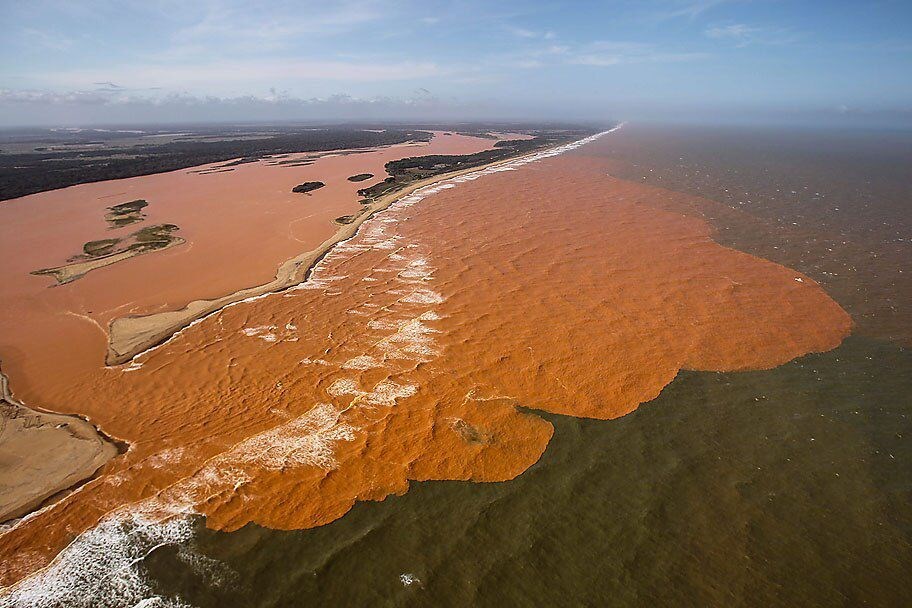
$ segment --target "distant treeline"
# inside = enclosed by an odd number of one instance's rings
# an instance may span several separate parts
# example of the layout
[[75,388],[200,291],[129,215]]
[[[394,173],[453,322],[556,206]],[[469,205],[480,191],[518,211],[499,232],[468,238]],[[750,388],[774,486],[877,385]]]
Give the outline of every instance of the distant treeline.
[[548,147],[576,140],[592,134],[594,130],[573,129],[556,132],[548,131],[537,135],[531,139],[498,141],[493,149],[465,155],[430,155],[400,159],[388,162],[385,167],[390,176],[381,182],[357,192],[365,198],[364,203],[405,186],[411,182],[444,173],[483,165]]
[[332,128],[280,134],[252,139],[227,139],[223,141],[175,141],[158,145],[152,144],[94,150],[0,154],[0,200],[4,200],[83,183],[132,177],[176,170],[194,166],[240,158],[245,163],[268,155],[390,145],[413,141],[429,141],[431,133],[413,129],[387,129],[381,132],[350,128]]

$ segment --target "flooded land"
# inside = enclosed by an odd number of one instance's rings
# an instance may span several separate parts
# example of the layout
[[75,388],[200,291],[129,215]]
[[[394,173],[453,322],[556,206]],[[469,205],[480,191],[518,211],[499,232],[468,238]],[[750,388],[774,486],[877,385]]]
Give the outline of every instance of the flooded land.
[[[490,163],[434,174],[438,160],[388,162],[416,156],[488,154],[503,139],[436,132],[429,142],[402,143],[350,154],[288,155],[223,168],[213,164],[166,173],[79,185],[0,203],[2,275],[0,357],[15,398],[32,407],[85,417],[121,449],[89,480],[0,532],[0,605],[175,606],[390,605],[899,605],[907,595],[912,558],[909,314],[909,181],[910,140],[814,133],[677,130],[628,126]],[[65,283],[32,272],[126,253],[138,228],[168,224],[183,242],[105,265]]]

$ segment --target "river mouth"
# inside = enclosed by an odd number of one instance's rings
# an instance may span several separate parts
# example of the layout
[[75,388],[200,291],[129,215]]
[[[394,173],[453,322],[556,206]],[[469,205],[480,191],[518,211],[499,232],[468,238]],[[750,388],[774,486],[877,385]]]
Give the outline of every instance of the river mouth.
[[[187,514],[204,514],[206,527],[222,531],[314,528],[341,519],[357,503],[406,493],[411,483],[432,480],[505,482],[525,478],[547,450],[555,429],[598,428],[607,422],[563,423],[529,410],[539,410],[579,418],[627,421],[640,404],[653,401],[674,380],[702,370],[720,372],[774,368],[803,355],[837,348],[851,329],[851,319],[808,275],[717,245],[706,222],[668,210],[690,197],[605,176],[603,164],[584,147],[575,153],[442,184],[427,198],[406,199],[373,219],[355,238],[332,250],[300,288],[227,308],[142,358],[130,374],[115,370],[85,384],[95,391],[128,391],[143,408],[123,411],[120,424],[144,415],[147,437],[110,477],[118,483],[98,484],[93,502],[122,515],[110,524],[118,531],[184,519]],[[419,590],[431,575],[408,568],[393,578],[400,587]],[[63,506],[57,516],[82,517],[75,503]],[[182,527],[176,542],[183,546],[189,538]]]

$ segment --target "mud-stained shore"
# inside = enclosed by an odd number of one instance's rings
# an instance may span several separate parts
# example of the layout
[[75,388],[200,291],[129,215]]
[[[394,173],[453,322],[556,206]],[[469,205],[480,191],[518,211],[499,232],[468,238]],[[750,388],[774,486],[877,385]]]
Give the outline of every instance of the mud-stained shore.
[[[420,189],[441,181],[441,177],[435,176],[416,181],[404,188],[379,197],[368,204],[363,204],[352,220],[338,228],[334,234],[313,249],[300,254],[284,262],[279,268],[274,279],[264,284],[246,288],[208,300],[194,300],[180,310],[160,312],[142,316],[137,315],[121,317],[112,320],[108,329],[109,340],[106,361],[107,365],[117,365],[127,362],[135,356],[171,337],[174,333],[196,320],[236,302],[279,291],[302,282],[317,260],[338,243],[350,238],[356,233],[362,224],[376,213],[385,209],[394,202]],[[478,171],[477,167],[446,174],[447,179]],[[494,167],[504,163],[496,162],[487,166]]]
[[[341,229],[333,219],[362,211],[357,191],[362,186],[346,178],[361,171],[385,176],[384,164],[391,160],[423,154],[468,154],[492,148],[498,139],[450,136],[433,138],[429,143],[403,144],[373,150],[291,155],[241,164],[221,173],[199,173],[219,164],[140,177],[85,184],[6,201],[0,204],[0,354],[17,396],[26,403],[55,409],[38,401],[34,386],[48,381],[49,369],[62,376],[94,369],[104,362],[108,325],[116,318],[184,309],[193,301],[210,300],[272,281],[281,265],[304,252],[315,250]],[[32,276],[32,271],[62,266],[87,243],[102,238],[121,239],[150,225],[177,225],[183,244],[98,268],[66,286],[54,286],[54,278]],[[146,201],[142,221],[112,228],[105,216],[113,206],[139,199]],[[294,185],[313,180],[325,181],[326,187],[305,195],[291,192]],[[280,164],[301,159],[306,165]]]
[[4,472],[0,477],[0,523],[25,515],[55,495],[69,490],[94,474],[117,453],[117,446],[104,437],[89,423],[74,415],[64,415],[34,410],[16,400],[9,388],[7,377],[0,370],[0,468]]
[[[425,152],[463,154],[490,148],[498,139],[528,136],[506,135],[493,139],[466,137],[435,137],[430,144],[405,144],[380,149],[292,155],[241,164],[217,178],[206,173],[212,166],[134,178],[81,185],[0,203],[0,345],[5,371],[11,375],[20,402],[7,395],[3,398],[0,485],[4,489],[0,509],[0,522],[19,516],[88,478],[117,453],[115,446],[97,433],[93,424],[78,417],[86,412],[70,395],[50,403],[30,387],[54,384],[64,388],[77,374],[102,367],[109,333],[113,339],[110,359],[118,363],[187,325],[192,320],[225,304],[299,282],[314,260],[336,242],[353,234],[361,221],[396,198],[392,195],[360,206],[355,185],[346,180],[352,170],[367,167],[382,174],[385,161]],[[331,181],[326,193],[301,195],[291,191],[301,176],[319,175]],[[218,295],[211,301],[195,300],[177,312],[168,309],[180,305],[209,283]],[[352,209],[361,215],[355,223],[340,228],[331,221],[338,212]],[[124,320],[131,331],[139,324],[146,332],[126,333],[116,321],[122,314],[151,313],[151,317]],[[166,217],[188,225],[186,239],[168,235],[178,225],[156,223]],[[259,286],[255,281],[271,267],[276,279]],[[60,284],[49,288],[47,279],[33,274],[52,274]],[[281,164],[306,158],[304,168]],[[128,343],[125,354],[115,350],[123,341]],[[154,254],[150,260],[138,260],[139,254]],[[45,263],[61,265],[40,270]]]
[[[538,460],[550,441],[552,425],[526,408],[592,418],[615,419],[654,397],[682,370],[737,370],[770,368],[806,353],[834,349],[851,330],[851,319],[811,278],[779,265],[716,244],[705,221],[673,211],[700,203],[692,196],[610,178],[601,159],[586,156],[582,151],[453,179],[406,198],[364,224],[356,237],[332,249],[301,287],[240,303],[205,318],[124,368],[96,368],[71,375],[71,386],[40,385],[41,402],[60,403],[66,393],[107,432],[130,441],[130,452],[110,463],[103,476],[0,536],[4,585],[46,566],[57,552],[70,545],[47,570],[10,590],[18,595],[79,577],[56,591],[79,594],[81,585],[112,585],[106,571],[131,572],[143,543],[168,544],[186,538],[181,522],[190,514],[205,515],[209,527],[232,531],[250,522],[281,529],[314,527],[343,516],[357,500],[375,500],[406,491],[410,480],[454,479],[493,482],[515,478]],[[146,592],[135,581],[117,592],[140,598]]]

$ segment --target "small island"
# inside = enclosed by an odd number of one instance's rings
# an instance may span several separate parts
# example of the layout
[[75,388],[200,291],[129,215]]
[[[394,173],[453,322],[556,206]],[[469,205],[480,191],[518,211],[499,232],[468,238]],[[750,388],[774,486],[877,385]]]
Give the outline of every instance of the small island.
[[316,190],[325,186],[324,182],[316,181],[306,182],[294,187],[291,192],[298,193],[308,193],[312,191]]
[[105,216],[105,220],[109,223],[110,228],[118,228],[141,221],[145,218],[142,209],[148,206],[148,202],[142,198],[135,200],[115,205],[108,208],[108,212]]
[[110,238],[91,241],[84,244],[83,253],[69,258],[68,263],[61,266],[36,270],[31,274],[53,276],[59,284],[69,283],[83,276],[93,270],[137,256],[181,244],[184,240],[172,234],[180,228],[173,224],[160,224],[143,228],[123,238]]
[[373,177],[373,174],[369,173],[361,173],[348,177],[347,180],[353,182],[359,182],[364,181]]

